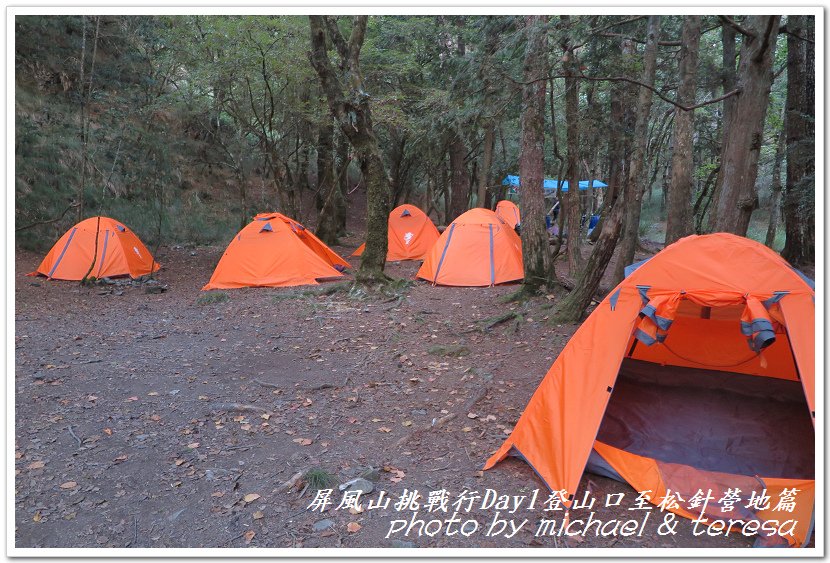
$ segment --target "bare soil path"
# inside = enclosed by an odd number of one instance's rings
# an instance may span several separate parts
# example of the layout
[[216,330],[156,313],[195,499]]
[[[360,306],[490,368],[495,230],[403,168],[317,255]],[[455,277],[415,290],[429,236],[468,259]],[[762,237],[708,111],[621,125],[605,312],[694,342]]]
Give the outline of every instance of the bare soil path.
[[[577,326],[550,325],[541,299],[514,319],[483,331],[481,321],[522,307],[499,300],[517,288],[434,288],[421,282],[390,299],[343,294],[309,295],[290,289],[247,289],[228,291],[226,301],[200,305],[198,297],[223,249],[162,248],[157,259],[166,266],[158,278],[170,289],[157,295],[130,284],[90,288],[23,276],[37,265],[38,255],[20,252],[16,255],[15,294],[15,437],[15,542],[20,547],[389,547],[395,544],[385,537],[395,514],[391,507],[352,514],[343,509],[317,513],[305,510],[315,494],[301,485],[283,486],[298,473],[317,467],[335,476],[340,483],[365,473],[375,480],[374,499],[382,489],[393,499],[414,488],[422,493],[443,488],[455,495],[465,489],[516,495],[548,491],[527,464],[512,459],[483,474],[478,470],[505,438],[549,366]],[[746,538],[691,537],[691,525],[683,520],[675,537],[656,536],[657,517],[638,538],[537,539],[529,525],[509,539],[442,535],[400,538],[420,547],[730,547],[750,545]],[[582,481],[599,499],[609,492],[634,493],[629,486],[588,474]],[[390,274],[409,278],[416,272],[417,263],[389,264]],[[626,507],[597,509],[603,519],[632,517]],[[495,511],[473,510],[467,517],[489,523]],[[329,518],[334,526],[316,532],[313,525]]]

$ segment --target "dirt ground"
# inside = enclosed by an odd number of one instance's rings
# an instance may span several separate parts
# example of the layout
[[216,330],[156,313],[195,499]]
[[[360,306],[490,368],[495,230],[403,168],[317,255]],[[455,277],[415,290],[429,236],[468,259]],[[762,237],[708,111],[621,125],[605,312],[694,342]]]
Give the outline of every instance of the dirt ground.
[[[339,293],[312,296],[290,289],[246,289],[227,291],[226,302],[199,303],[200,293],[223,249],[163,247],[156,258],[165,266],[158,278],[169,290],[154,295],[131,283],[82,289],[78,284],[25,277],[41,257],[19,251],[16,256],[15,291],[16,428],[15,539],[16,547],[396,547],[479,547],[747,547],[748,538],[692,536],[690,522],[682,519],[676,536],[657,536],[661,515],[655,512],[640,537],[568,540],[533,535],[541,513],[518,511],[512,518],[531,521],[511,538],[484,535],[496,511],[473,508],[463,519],[477,519],[485,528],[472,535],[387,536],[391,521],[403,517],[392,508],[404,491],[448,489],[452,500],[463,490],[527,496],[539,488],[540,502],[549,492],[528,464],[512,458],[481,474],[482,464],[507,436],[529,398],[577,325],[552,326],[545,315],[550,299],[539,298],[525,308],[499,300],[517,288],[440,288],[419,281],[389,298]],[[354,514],[334,506],[323,514],[305,509],[316,495],[300,481],[285,487],[298,472],[322,468],[341,483],[363,474],[375,481],[371,501],[383,490],[393,505]],[[580,486],[604,500],[606,493],[624,492],[628,501],[615,508],[597,507],[598,519],[631,519],[635,492],[626,484],[586,473]],[[482,321],[512,310],[522,315],[484,331]],[[410,279],[418,263],[389,264],[390,274]],[[358,242],[335,249],[346,255]]]

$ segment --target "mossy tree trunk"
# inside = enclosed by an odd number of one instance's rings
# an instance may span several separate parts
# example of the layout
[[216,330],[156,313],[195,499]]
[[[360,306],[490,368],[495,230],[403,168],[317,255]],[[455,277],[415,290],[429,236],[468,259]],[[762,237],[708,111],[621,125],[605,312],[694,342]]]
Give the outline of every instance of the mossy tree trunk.
[[[354,16],[352,31],[347,41],[341,33],[334,18],[329,16],[309,16],[311,39],[310,61],[317,73],[330,108],[342,132],[349,140],[360,163],[367,190],[367,232],[365,249],[356,278],[361,283],[386,282],[389,278],[383,273],[387,251],[387,220],[390,204],[390,183],[373,129],[368,95],[365,90],[359,62],[360,51],[364,41],[369,16]],[[326,41],[327,37],[340,56],[340,71],[336,70],[329,59]]]
[[340,224],[341,216],[345,216],[345,210],[346,202],[334,172],[334,125],[333,120],[328,120],[320,129],[317,150],[317,162],[318,192],[322,197],[322,207],[320,211],[316,234],[319,238],[329,245],[337,244],[340,231]]

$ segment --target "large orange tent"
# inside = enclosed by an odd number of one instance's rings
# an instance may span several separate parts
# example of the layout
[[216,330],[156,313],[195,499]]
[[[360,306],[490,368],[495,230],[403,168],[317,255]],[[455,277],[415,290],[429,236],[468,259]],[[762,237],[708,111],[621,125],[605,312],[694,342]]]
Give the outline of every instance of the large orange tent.
[[42,275],[51,279],[68,280],[82,280],[88,272],[90,277],[100,278],[126,276],[137,278],[158,270],[160,266],[139,238],[125,225],[111,218],[101,216],[88,218],[78,223],[66,232],[52,247],[36,270],[28,275]]
[[[393,209],[388,218],[388,242],[387,261],[422,260],[439,237],[439,232],[430,218],[416,206],[408,204],[404,204]],[[365,243],[356,249],[352,256],[361,256],[365,248]]]
[[457,217],[442,234],[427,254],[423,263],[416,276],[437,285],[458,286],[489,286],[523,279],[523,269],[521,240],[515,231],[501,220],[493,211],[481,208],[474,208]]
[[318,284],[318,280],[341,277],[342,271],[350,265],[301,224],[279,213],[264,213],[258,215],[234,237],[217,265],[209,282],[202,290],[247,287],[274,287]]
[[521,221],[521,215],[518,206],[510,200],[502,200],[497,203],[495,211],[500,218],[512,228],[515,228]]
[[[657,505],[673,492],[684,500],[669,509],[689,518],[758,520],[797,519],[793,535],[757,538],[758,545],[804,545],[811,535],[815,488],[815,316],[813,283],[788,265],[779,255],[756,241],[721,233],[683,238],[636,268],[602,301],[571,338],[537,388],[509,438],[484,465],[488,470],[510,453],[525,458],[552,491],[559,491],[569,507],[587,464],[587,470],[626,481]],[[793,511],[775,509],[786,493],[797,489]],[[771,497],[771,506],[747,502],[764,491]],[[741,504],[723,504],[724,497],[740,488]],[[714,498],[696,506],[691,501],[710,489]]]

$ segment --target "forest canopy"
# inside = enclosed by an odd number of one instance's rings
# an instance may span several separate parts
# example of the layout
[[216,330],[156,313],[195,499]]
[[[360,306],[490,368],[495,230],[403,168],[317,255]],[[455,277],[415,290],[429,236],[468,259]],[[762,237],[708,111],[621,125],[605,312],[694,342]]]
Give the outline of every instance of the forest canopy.
[[[258,211],[277,210],[315,227],[322,240],[334,244],[346,231],[348,209],[364,207],[369,235],[364,264],[375,262],[374,276],[382,275],[381,241],[374,245],[372,232],[384,230],[388,210],[404,201],[418,205],[442,226],[470,207],[491,207],[510,194],[502,181],[508,174],[521,174],[523,188],[513,196],[523,209],[525,257],[526,283],[552,284],[554,257],[566,253],[570,278],[582,275],[593,294],[591,268],[604,267],[615,248],[630,259],[640,238],[666,244],[691,233],[729,231],[763,241],[797,266],[814,261],[815,182],[814,141],[815,69],[813,16],[706,15],[438,16],[154,16],[16,16],[15,61],[15,215],[18,245],[43,249],[78,218],[98,214],[118,215],[152,243],[222,244]],[[544,179],[604,181],[608,189],[561,193],[560,230],[580,233],[586,215],[601,216],[590,241],[548,247],[543,218],[550,203],[535,186]]]

